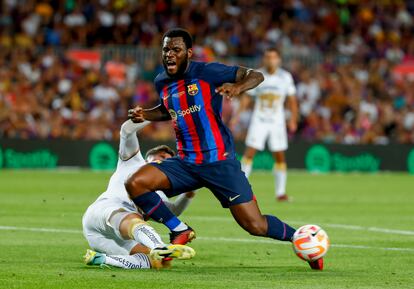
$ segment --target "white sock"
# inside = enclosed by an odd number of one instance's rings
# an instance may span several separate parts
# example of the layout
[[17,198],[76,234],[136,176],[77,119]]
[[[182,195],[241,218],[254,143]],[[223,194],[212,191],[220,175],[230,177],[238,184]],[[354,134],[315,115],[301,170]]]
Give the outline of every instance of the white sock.
[[286,165],[285,163],[281,164],[276,164],[274,171],[275,181],[275,193],[277,197],[285,195],[286,191],[287,176]]
[[151,268],[151,263],[147,255],[142,253],[136,253],[138,254],[130,255],[107,255],[104,263],[112,266],[127,269],[147,269]]
[[132,234],[135,240],[145,246],[151,249],[158,248],[166,247],[166,245],[162,240],[158,233],[155,230],[155,229],[145,223],[146,224],[141,224],[137,226],[133,229]]
[[182,231],[188,229],[188,227],[185,223],[181,222],[180,223],[180,224],[176,226],[176,227],[171,230],[173,231]]
[[252,170],[252,166],[253,160],[249,159],[243,157],[241,163],[241,167],[243,172],[245,173],[247,179],[250,175]]

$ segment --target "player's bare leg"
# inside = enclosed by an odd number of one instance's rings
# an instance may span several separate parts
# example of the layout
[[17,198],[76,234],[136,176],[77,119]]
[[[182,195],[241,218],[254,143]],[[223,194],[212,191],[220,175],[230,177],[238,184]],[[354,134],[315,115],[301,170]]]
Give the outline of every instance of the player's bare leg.
[[143,220],[141,215],[135,214],[128,214],[122,221],[119,226],[119,232],[124,239],[133,239],[141,243],[132,248],[130,254],[143,253],[151,255],[152,259],[162,259],[168,257],[170,258],[187,259],[192,257],[194,252],[192,249],[186,246],[176,245],[167,245],[162,242],[161,238],[156,231]]
[[284,151],[280,151],[278,152],[273,152],[272,154],[275,161],[274,165],[275,187],[275,191],[276,199],[279,201],[288,201],[289,199],[286,193],[287,172],[287,168]]
[[145,212],[147,216],[167,226],[171,232],[170,236],[172,244],[180,244],[184,245],[194,239],[195,235],[194,231],[176,217],[169,209],[162,200],[159,195],[154,192],[157,190],[169,190],[171,186],[169,179],[162,171],[149,164],[142,167],[134,174],[129,178],[125,184],[126,189],[134,203]]
[[268,215],[264,215],[261,213],[256,201],[253,200],[249,202],[231,206],[230,210],[234,218],[241,227],[252,235],[257,236],[269,237],[275,239],[283,241],[291,241],[292,238],[295,231],[295,229],[291,227],[274,216]]
[[[131,254],[138,253],[144,253],[149,254],[152,249],[166,247],[166,245],[161,239],[157,232],[147,223],[143,219],[141,215],[135,213],[122,212],[115,214],[109,219],[110,223],[118,223],[119,233],[123,239],[128,240],[132,239],[140,243],[131,250]],[[121,218],[123,220],[116,220]]]
[[241,161],[242,170],[245,174],[247,178],[250,176],[252,170],[253,160],[255,155],[257,151],[256,149],[251,147],[247,146]]

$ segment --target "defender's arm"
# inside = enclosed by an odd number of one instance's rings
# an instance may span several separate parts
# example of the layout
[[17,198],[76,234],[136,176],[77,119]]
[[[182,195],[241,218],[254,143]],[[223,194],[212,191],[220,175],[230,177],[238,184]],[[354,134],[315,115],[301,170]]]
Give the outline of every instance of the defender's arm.
[[179,195],[175,200],[176,201],[172,201],[161,191],[160,191],[155,192],[159,195],[165,204],[171,211],[174,215],[178,216],[181,215],[188,206],[192,200],[195,195],[195,192],[189,191],[191,192],[184,193]]
[[288,127],[289,131],[293,133],[296,132],[297,128],[298,118],[298,105],[297,98],[293,95],[287,97],[287,107],[291,113],[290,118],[288,123]]
[[150,122],[146,121],[139,123],[134,123],[129,119],[122,124],[120,132],[119,156],[122,161],[126,161],[130,159],[138,153],[140,149],[138,138],[136,133],[146,127]]

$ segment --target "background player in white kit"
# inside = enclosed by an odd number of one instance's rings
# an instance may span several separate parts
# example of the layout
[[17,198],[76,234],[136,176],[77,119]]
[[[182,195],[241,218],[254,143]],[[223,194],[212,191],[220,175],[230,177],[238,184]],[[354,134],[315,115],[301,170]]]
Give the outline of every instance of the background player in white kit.
[[[286,193],[287,170],[284,151],[288,149],[288,145],[284,106],[286,100],[289,112],[288,127],[290,132],[295,132],[297,128],[297,121],[298,107],[295,95],[296,91],[293,79],[290,73],[280,67],[281,59],[278,51],[274,48],[269,48],[264,52],[263,61],[263,68],[259,69],[264,75],[264,81],[255,88],[247,92],[255,101],[254,109],[246,139],[246,149],[242,159],[242,169],[248,178],[252,170],[252,162],[257,150],[261,151],[265,149],[266,142],[268,143],[268,147],[272,154],[275,161],[274,167],[275,185],[275,193],[278,201],[284,201],[288,200]],[[240,110],[244,109],[247,104],[241,105]]]
[[[124,183],[131,174],[146,163],[140,151],[139,143],[136,133],[150,122],[136,124],[129,120],[122,125],[120,135],[119,158],[116,170],[111,177],[106,191],[100,195],[94,203],[89,206],[83,217],[83,233],[93,251],[88,250],[84,261],[89,265],[98,265],[105,264],[128,269],[161,267],[167,262],[161,262],[165,257],[183,259],[187,259],[193,257],[195,253],[193,249],[187,246],[179,245],[166,245],[155,230],[144,221],[142,216],[130,199],[125,189]],[[180,215],[188,205],[194,193],[181,194],[174,202],[170,202],[163,192],[157,192],[175,214]],[[168,146],[159,146],[147,152],[147,161],[155,161],[173,157],[174,153]]]

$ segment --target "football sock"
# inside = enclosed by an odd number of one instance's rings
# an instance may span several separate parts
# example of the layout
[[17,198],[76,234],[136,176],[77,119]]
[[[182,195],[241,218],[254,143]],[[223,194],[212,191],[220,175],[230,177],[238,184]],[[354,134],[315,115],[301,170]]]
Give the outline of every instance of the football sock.
[[[147,216],[158,222],[162,223],[168,227],[172,231],[177,229],[182,223],[168,208],[157,193],[153,192],[148,192],[132,199],[136,206],[140,208],[144,211]],[[184,224],[185,228],[187,226]]]
[[143,245],[151,249],[157,248],[160,247],[164,247],[166,246],[159,235],[155,230],[155,229],[150,226],[145,222],[143,221],[137,220],[137,222],[131,226],[131,229],[129,233],[131,238],[132,238]]
[[294,234],[296,230],[280,220],[277,217],[269,215],[265,215],[265,216],[267,220],[268,227],[266,236],[275,239],[283,241],[291,241]]
[[147,269],[151,268],[151,263],[148,256],[146,254],[140,253],[136,253],[138,254],[130,255],[107,255],[104,264],[112,266],[127,269]]
[[183,231],[189,228],[188,227],[185,223],[184,223],[180,221],[179,225],[178,225],[174,228],[170,230],[174,231]]
[[241,167],[243,172],[245,173],[247,179],[250,175],[252,170],[252,166],[253,160],[245,157],[243,157],[241,161]]
[[287,175],[286,166],[287,168],[286,163],[279,163],[281,164],[276,163],[275,166],[274,172],[275,180],[275,192],[276,196],[282,196],[285,194],[286,190]]

